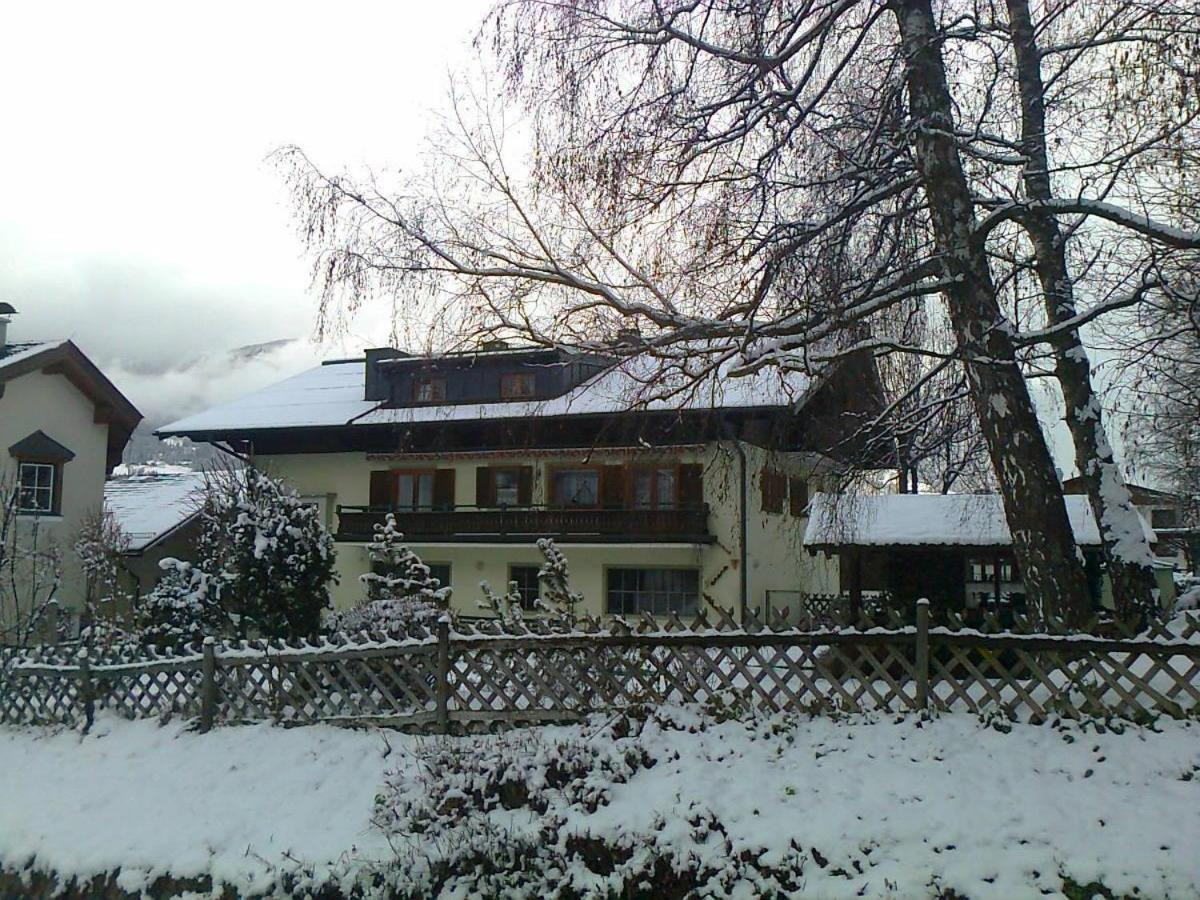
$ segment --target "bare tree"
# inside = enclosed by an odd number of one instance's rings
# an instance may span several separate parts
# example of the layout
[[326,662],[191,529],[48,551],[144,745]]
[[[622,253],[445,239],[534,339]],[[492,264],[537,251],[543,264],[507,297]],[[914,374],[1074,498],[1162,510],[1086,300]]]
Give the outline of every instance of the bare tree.
[[22,512],[19,487],[0,471],[0,645],[28,646],[52,635],[46,633],[59,627],[56,595],[62,576],[61,555],[58,547],[42,527],[40,517]]
[[[1073,313],[1057,293],[1040,322],[1022,333],[1023,311],[1008,302],[1051,255],[1030,253],[1025,230],[1058,222],[1060,238],[1098,223],[1154,250],[1200,246],[1200,236],[1114,201],[1142,145],[1133,140],[1114,150],[1102,141],[1062,196],[1043,186],[1034,154],[1047,131],[1013,113],[1030,82],[1014,76],[1012,10],[983,0],[932,5],[930,0],[772,0],[642,3],[631,0],[555,3],[522,0],[498,6],[487,27],[504,84],[523,107],[532,153],[514,160],[505,123],[465,89],[429,176],[397,182],[325,175],[296,148],[283,152],[317,268],[324,316],[331,318],[378,293],[420,297],[453,327],[611,350],[619,334],[623,351],[657,358],[660,371],[631,403],[684,390],[716,371],[735,376],[766,366],[815,371],[851,352],[912,353],[943,361],[961,380],[1004,501],[1015,551],[1031,596],[1047,613],[1082,616],[1088,592],[1055,471],[1025,380],[1049,344],[1066,362],[1077,362],[1078,329],[1105,312],[1137,303],[1158,281],[1143,278],[1131,295],[1116,291]],[[1115,44],[1160,39],[1162,22],[1191,23],[1187,3],[1112,1],[1113,15],[1096,17],[1078,2],[1055,5],[1023,48],[1060,62],[1041,87],[1043,100],[1075,88],[1090,103],[1102,103],[1096,54]],[[948,349],[896,341],[892,324],[915,304],[941,302],[953,338]],[[1103,457],[1102,422],[1076,434],[1084,463]],[[930,410],[916,395],[924,377],[900,394],[918,419]],[[1036,44],[1049,25],[1082,41]],[[1087,362],[1058,368],[1073,391]]]

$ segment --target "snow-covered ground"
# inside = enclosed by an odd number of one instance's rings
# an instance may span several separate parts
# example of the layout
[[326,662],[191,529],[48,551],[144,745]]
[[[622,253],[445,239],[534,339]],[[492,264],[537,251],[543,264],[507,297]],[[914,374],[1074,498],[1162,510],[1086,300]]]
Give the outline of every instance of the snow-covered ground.
[[[212,874],[218,881],[262,888],[281,872],[301,868],[349,878],[400,853],[403,883],[416,884],[469,837],[489,832],[505,842],[538,832],[549,816],[566,822],[545,845],[547,854],[580,832],[618,843],[654,841],[658,852],[721,870],[748,850],[768,867],[802,861],[801,897],[923,897],[951,887],[972,898],[1058,895],[1064,877],[1150,897],[1194,897],[1200,888],[1200,725],[1163,720],[1154,730],[1010,725],[999,731],[970,716],[766,720],[750,725],[701,719],[695,712],[677,711],[646,723],[639,736],[615,737],[598,721],[581,727],[534,729],[497,737],[438,739],[316,726],[290,729],[256,726],[190,733],[177,724],[101,720],[91,735],[0,727],[0,863],[14,868],[36,854],[41,867],[83,876],[121,868],[129,887],[146,883],[143,876]],[[485,807],[430,805],[460,790],[467,797],[490,765],[531,780],[544,811],[535,815],[528,802]],[[620,774],[577,791],[541,778],[555,758],[578,755],[608,763],[594,771]],[[444,818],[444,832],[417,838],[392,833],[394,849],[371,822],[379,794],[400,824],[425,811]],[[587,895],[621,874],[599,875],[578,858],[546,876],[548,886],[572,881]],[[438,768],[454,757],[469,761],[467,776]],[[725,834],[694,823],[718,821]],[[628,765],[634,747],[642,763]]]

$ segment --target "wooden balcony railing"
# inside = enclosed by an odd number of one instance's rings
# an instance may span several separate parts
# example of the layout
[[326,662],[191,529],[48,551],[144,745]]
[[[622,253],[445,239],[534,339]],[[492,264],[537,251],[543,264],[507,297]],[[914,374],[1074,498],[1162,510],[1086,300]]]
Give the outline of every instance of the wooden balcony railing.
[[337,540],[363,541],[372,539],[375,525],[383,522],[387,512],[392,511],[407,541],[530,542],[540,537],[551,537],[560,542],[672,542],[705,543],[714,540],[708,529],[708,505],[702,505],[667,509],[586,509],[537,506],[486,508],[462,506],[447,510],[390,510],[384,507],[339,506]]

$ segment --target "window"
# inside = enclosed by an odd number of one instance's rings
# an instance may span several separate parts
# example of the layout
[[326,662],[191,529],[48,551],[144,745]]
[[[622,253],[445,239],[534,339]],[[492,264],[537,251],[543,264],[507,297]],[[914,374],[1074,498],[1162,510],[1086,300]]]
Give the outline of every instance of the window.
[[1159,528],[1166,529],[1177,528],[1179,524],[1178,510],[1171,508],[1157,508],[1151,510],[1151,522],[1152,528],[1159,529]]
[[540,580],[538,576],[540,569],[537,565],[510,565],[509,570],[509,582],[514,585],[521,599],[521,607],[526,610],[535,610],[537,606],[536,601],[540,595]]
[[808,491],[808,483],[806,479],[799,477],[791,477],[789,485],[789,502],[791,515],[801,517],[805,515],[809,500]]
[[413,401],[420,403],[430,403],[444,401],[446,397],[446,379],[442,377],[419,377],[414,379],[413,386]]
[[562,507],[572,507],[595,508],[599,505],[599,471],[595,469],[560,469],[553,472],[552,489],[553,504]]
[[695,569],[640,569],[612,568],[607,572],[607,610],[608,614],[631,615],[645,612],[659,617],[671,613],[696,614],[699,603],[699,571]]
[[506,400],[531,398],[535,395],[536,383],[535,376],[531,373],[509,373],[501,375],[500,390],[501,398]]
[[[972,558],[970,562],[970,581],[977,583],[993,583],[996,578],[996,559],[988,559]],[[999,565],[1000,582],[1009,583],[1016,581],[1015,563],[1010,559],[1000,558]]]
[[671,509],[677,506],[677,470],[673,467],[666,468],[638,468],[633,471],[632,482],[632,506],[636,509]]
[[396,474],[396,510],[401,511],[429,510],[433,508],[434,474],[431,470],[427,472],[400,472]]
[[58,468],[55,464],[33,462],[19,462],[18,506],[20,512],[42,514],[56,514],[58,510],[57,498]]
[[520,492],[520,472],[515,469],[494,469],[492,475],[493,479],[494,501],[496,506],[514,506],[519,504]]
[[427,563],[429,569],[431,578],[436,579],[441,588],[449,587],[451,580],[451,565],[447,563]]
[[782,513],[788,485],[786,476],[780,473],[765,469],[760,474],[761,500],[761,508],[763,512],[774,513]]

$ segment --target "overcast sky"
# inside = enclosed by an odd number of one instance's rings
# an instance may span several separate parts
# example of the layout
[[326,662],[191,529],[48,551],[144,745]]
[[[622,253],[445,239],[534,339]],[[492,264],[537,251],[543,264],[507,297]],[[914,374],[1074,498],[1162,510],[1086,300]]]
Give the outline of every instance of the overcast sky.
[[387,325],[378,315],[362,317],[339,346],[295,345],[232,373],[222,355],[234,347],[312,334],[314,299],[279,175],[264,158],[281,144],[299,144],[323,167],[406,166],[415,162],[432,113],[444,104],[449,69],[470,57],[470,38],[490,3],[479,0],[411,2],[255,3],[189,5],[148,2],[8,5],[0,41],[4,133],[0,156],[6,186],[0,204],[0,296],[22,312],[10,330],[13,340],[70,336],[152,417],[179,415],[299,370],[321,356],[351,355],[387,340]]

